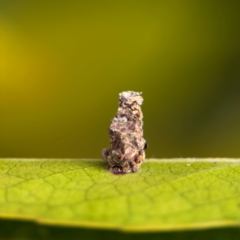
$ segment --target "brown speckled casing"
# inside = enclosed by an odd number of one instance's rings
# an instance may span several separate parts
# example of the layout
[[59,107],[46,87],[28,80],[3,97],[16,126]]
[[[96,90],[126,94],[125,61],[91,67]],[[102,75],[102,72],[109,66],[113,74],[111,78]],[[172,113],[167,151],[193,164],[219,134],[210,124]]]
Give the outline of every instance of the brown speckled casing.
[[106,161],[108,170],[115,173],[122,173],[135,172],[139,170],[142,163],[145,158],[145,151],[147,144],[143,136],[143,128],[142,130],[143,122],[143,116],[140,105],[141,107],[143,100],[141,93],[137,92],[130,91],[126,91],[119,94],[119,107],[116,116],[112,119],[111,124],[109,129],[110,141],[111,147],[102,150],[102,157],[104,161]]

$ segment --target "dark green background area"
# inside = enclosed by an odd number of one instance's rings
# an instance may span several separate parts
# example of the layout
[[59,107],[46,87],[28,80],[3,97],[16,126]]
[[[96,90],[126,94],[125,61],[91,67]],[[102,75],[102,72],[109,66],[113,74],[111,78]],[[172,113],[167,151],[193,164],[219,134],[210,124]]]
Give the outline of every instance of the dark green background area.
[[240,157],[240,110],[240,0],[210,0],[136,1],[129,0],[105,1],[9,1],[3,0],[0,4],[0,46],[1,50],[0,61],[0,157],[73,158],[100,158],[101,149],[110,145],[106,129],[117,111],[118,93],[125,90],[142,91],[145,100],[143,105],[145,137],[149,144],[147,158],[184,157]]
[[143,240],[147,239],[152,240],[172,240],[191,239],[198,240],[207,239],[230,240],[238,240],[240,236],[240,230],[235,228],[219,228],[202,230],[186,231],[163,232],[141,233],[127,233],[116,231],[109,230],[87,229],[80,228],[62,227],[48,226],[44,225],[40,225],[25,221],[0,220],[1,229],[0,232],[0,239],[13,240],[25,239],[28,240],[42,240],[40,239],[49,240],[53,240],[57,239],[58,240],[69,239],[73,240],[78,239],[85,240],[99,240],[112,239],[119,240],[123,239],[128,240],[136,240],[134,239]]

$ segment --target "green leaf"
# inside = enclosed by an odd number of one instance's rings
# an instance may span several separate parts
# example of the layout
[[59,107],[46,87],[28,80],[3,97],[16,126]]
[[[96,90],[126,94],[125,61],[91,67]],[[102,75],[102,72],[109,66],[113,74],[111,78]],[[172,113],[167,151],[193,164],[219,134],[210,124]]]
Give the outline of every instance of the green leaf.
[[39,160],[31,159],[27,160],[1,159],[0,164],[0,218],[33,220],[45,224],[87,227],[119,229],[129,231],[168,230],[175,230],[201,228],[217,226],[238,226],[240,222],[240,160],[228,159],[183,159],[161,160],[146,160],[139,172],[125,175],[115,175],[105,170],[105,163],[100,160],[57,160]]

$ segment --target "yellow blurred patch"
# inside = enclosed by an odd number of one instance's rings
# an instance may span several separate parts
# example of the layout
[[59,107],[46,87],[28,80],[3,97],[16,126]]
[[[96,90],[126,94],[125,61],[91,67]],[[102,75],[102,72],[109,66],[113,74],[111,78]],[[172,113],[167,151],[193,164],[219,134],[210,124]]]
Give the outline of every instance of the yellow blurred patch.
[[[15,29],[9,24],[5,24],[4,20],[0,21],[1,26],[0,31],[1,36],[0,41],[1,50],[0,67],[1,102],[4,104],[15,105],[16,103],[26,105],[33,103],[33,98],[35,104],[39,101],[50,102],[51,96],[44,91],[52,88],[57,79],[59,70],[56,65],[56,59],[53,53],[49,54],[47,49],[42,46],[40,42],[36,42],[35,39],[30,38],[17,29]],[[46,81],[47,77],[50,81]]]

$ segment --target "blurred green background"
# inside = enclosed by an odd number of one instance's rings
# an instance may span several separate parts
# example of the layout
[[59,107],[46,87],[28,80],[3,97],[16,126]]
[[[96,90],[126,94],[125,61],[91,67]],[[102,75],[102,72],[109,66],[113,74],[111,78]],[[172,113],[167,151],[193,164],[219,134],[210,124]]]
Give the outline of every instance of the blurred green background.
[[142,91],[145,100],[143,105],[144,119],[144,135],[149,144],[147,158],[194,157],[240,157],[240,0],[162,0],[135,1],[129,0],[49,1],[0,0],[0,157],[79,158],[100,158],[102,148],[109,146],[107,129],[117,110],[118,93],[125,90]]

